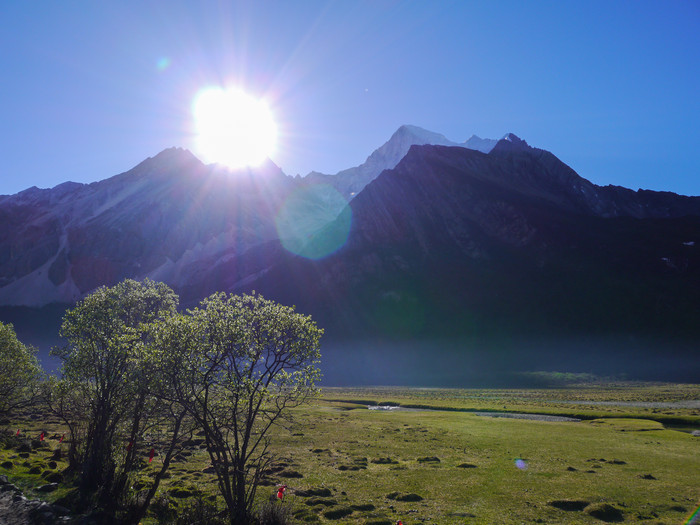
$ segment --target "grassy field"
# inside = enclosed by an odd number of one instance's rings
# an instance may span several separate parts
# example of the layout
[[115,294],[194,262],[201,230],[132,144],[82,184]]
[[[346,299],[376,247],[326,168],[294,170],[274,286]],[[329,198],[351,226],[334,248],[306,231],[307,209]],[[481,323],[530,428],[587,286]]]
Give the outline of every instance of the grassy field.
[[[387,388],[325,389],[321,398],[294,412],[295,422],[288,430],[274,433],[273,447],[278,459],[259,495],[262,502],[275,492],[275,485],[285,483],[289,488],[283,505],[291,506],[296,520],[303,523],[393,524],[400,518],[404,524],[524,523],[577,524],[609,522],[683,524],[700,503],[700,437],[663,427],[670,425],[700,429],[700,385],[610,384],[547,390],[460,390]],[[50,421],[16,421],[27,433],[49,430],[49,445],[21,457],[16,450],[0,450],[0,464],[9,460],[13,467],[0,470],[29,490],[66,465],[59,459],[53,469],[50,463],[61,429]],[[216,491],[211,474],[203,472],[209,464],[205,450],[195,449],[192,455],[174,464],[157,507],[182,505],[188,495],[201,491],[208,498]],[[510,413],[551,414],[583,418],[578,422],[557,422],[480,416],[479,411]],[[422,409],[367,410],[367,406],[384,404],[418,407]],[[60,497],[65,487],[48,496]],[[142,472],[148,477],[150,466]]]

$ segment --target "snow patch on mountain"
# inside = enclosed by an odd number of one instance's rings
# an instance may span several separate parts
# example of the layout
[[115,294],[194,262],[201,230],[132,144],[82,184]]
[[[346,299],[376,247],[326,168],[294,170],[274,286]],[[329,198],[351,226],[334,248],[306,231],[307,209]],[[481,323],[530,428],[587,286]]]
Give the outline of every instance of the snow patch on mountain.
[[388,141],[373,152],[361,165],[341,171],[334,175],[328,175],[316,172],[309,173],[305,178],[310,182],[323,182],[331,185],[337,189],[346,199],[351,200],[368,184],[374,180],[384,170],[394,168],[408,152],[412,145],[436,145],[467,148],[486,153],[491,151],[498,141],[491,139],[483,139],[473,134],[467,141],[461,143],[453,142],[441,134],[413,125],[401,125]]
[[475,150],[484,153],[488,153],[494,148],[498,141],[494,139],[482,139],[476,135],[473,135],[461,145],[466,148]]

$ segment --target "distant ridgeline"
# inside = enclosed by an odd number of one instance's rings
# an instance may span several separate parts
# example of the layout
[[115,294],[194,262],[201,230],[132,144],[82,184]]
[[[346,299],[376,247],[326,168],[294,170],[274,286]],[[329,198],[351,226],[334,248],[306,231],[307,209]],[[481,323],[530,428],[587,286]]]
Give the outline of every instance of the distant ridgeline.
[[232,172],[216,166],[206,166],[186,150],[168,149],[122,174],[88,185],[66,183],[47,190],[32,188],[0,200],[0,321],[13,322],[22,341],[40,346],[44,355],[56,338],[63,309],[94,289],[128,278],[160,280],[176,290],[187,308],[214,291],[257,292],[312,316],[326,331],[322,345],[324,381],[328,384],[410,384],[463,386],[493,384],[520,372],[554,371],[693,381],[700,373],[700,197],[591,184],[547,151],[532,148],[511,133],[498,142],[474,137],[461,145],[419,128],[404,125],[362,165],[333,175],[288,176],[270,162],[259,168]]

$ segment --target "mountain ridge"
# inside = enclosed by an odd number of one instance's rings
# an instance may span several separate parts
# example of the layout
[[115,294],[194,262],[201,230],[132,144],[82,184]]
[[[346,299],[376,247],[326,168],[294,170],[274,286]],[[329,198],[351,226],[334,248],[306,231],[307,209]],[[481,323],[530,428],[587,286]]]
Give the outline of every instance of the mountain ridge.
[[[668,357],[666,373],[696,351],[689,346],[700,334],[700,197],[596,185],[585,179],[549,151],[534,148],[510,133],[486,153],[459,145],[412,144],[394,167],[381,170],[353,199],[338,200],[337,213],[329,203],[336,191],[326,181],[287,176],[271,162],[259,168],[232,172],[215,165],[204,165],[185,149],[167,149],[126,172],[91,184],[64,183],[49,190],[30,189],[0,200],[0,296],[0,311],[12,315],[7,305],[45,306],[58,302],[70,304],[98,286],[114,284],[125,277],[163,280],[177,291],[185,308],[216,290],[242,294],[254,290],[313,315],[326,330],[330,378],[346,372],[361,380],[362,367],[339,348],[355,347],[354,356],[381,358],[383,370],[406,348],[413,348],[413,361],[437,377],[447,372],[426,361],[436,341],[455,352],[444,357],[466,365],[472,360],[481,363],[480,345],[506,354],[525,367],[560,362],[579,368],[594,357],[604,362],[644,347],[650,366],[635,365],[640,376],[653,377],[662,354]],[[557,338],[569,349],[594,338],[587,355],[558,356],[553,345],[546,355],[537,353],[535,340]],[[284,230],[313,208],[321,219],[305,231]],[[625,341],[626,351],[604,348],[601,341]],[[301,235],[300,251],[290,250],[287,235]],[[296,207],[285,216],[292,200]]]
[[[190,151],[179,148],[168,148],[125,172],[90,184],[67,182],[50,189],[29,188],[15,195],[0,198],[0,218],[6,227],[0,243],[8,248],[0,259],[0,304],[20,304],[38,306],[52,302],[72,302],[103,282],[111,282],[115,276],[136,276],[162,279],[180,287],[189,277],[186,267],[202,257],[228,257],[261,243],[276,242],[279,236],[279,224],[275,224],[276,210],[294,188],[314,183],[307,178],[290,178],[271,162],[256,170],[240,170],[235,174],[215,165],[205,166]],[[531,147],[512,133],[496,143],[488,154],[458,145],[408,145],[408,151],[399,162],[420,163],[430,156],[430,162],[442,162],[441,158],[451,157],[444,169],[464,171],[475,181],[490,170],[502,189],[539,199],[540,205],[555,205],[573,212],[605,217],[661,218],[700,214],[700,197],[679,196],[673,193],[595,185],[584,179],[549,152]],[[216,223],[206,226],[181,215],[187,208],[192,214],[198,204],[189,202],[189,196],[199,195],[218,204],[197,219]],[[126,259],[144,254],[149,236],[163,240],[169,247],[155,251],[134,266]],[[227,211],[229,197],[256,225],[244,223],[235,228]],[[183,219],[193,231],[189,233],[189,241],[173,237],[170,226],[183,227]],[[414,139],[421,128],[402,126],[392,137],[402,135],[410,137],[398,151]],[[111,243],[102,246],[99,236],[111,235]],[[391,170],[384,170],[370,181],[370,185]],[[384,200],[401,199],[400,195],[385,195]],[[373,153],[376,157],[386,156],[380,148]],[[261,215],[251,205],[268,210]],[[259,188],[261,179],[267,181],[264,190]],[[443,137],[437,134],[423,135],[428,138]],[[140,239],[141,246],[134,246],[134,239]],[[13,297],[20,297],[23,302],[13,302]],[[243,193],[250,202],[240,200]],[[200,237],[210,225],[210,232]]]
[[473,134],[465,143],[458,143],[451,141],[441,134],[426,130],[420,127],[411,125],[401,125],[392,135],[389,140],[370,154],[364,163],[358,166],[340,171],[334,175],[329,175],[316,172],[309,173],[306,177],[313,182],[321,182],[330,184],[340,192],[346,199],[350,200],[385,169],[391,169],[403,158],[412,145],[425,145],[423,144],[454,146],[477,150],[487,153],[494,147],[497,141],[490,139],[482,139]]

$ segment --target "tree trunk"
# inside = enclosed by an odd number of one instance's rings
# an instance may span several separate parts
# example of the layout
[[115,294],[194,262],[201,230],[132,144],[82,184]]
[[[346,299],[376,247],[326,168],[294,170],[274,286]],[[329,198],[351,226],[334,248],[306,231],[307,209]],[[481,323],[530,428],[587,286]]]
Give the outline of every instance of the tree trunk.
[[250,522],[246,499],[246,492],[245,465],[241,465],[239,461],[235,465],[235,470],[233,474],[234,480],[234,514],[237,520],[231,523],[235,525],[248,525]]
[[149,506],[159,487],[161,481],[168,468],[176,447],[182,420],[187,412],[182,412],[176,420],[170,445],[166,452],[162,466],[160,470],[157,474],[144,502],[141,506],[135,508],[129,515],[125,521],[128,525],[140,523],[147,511]]

